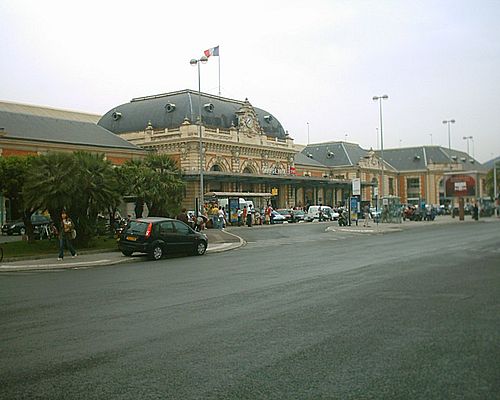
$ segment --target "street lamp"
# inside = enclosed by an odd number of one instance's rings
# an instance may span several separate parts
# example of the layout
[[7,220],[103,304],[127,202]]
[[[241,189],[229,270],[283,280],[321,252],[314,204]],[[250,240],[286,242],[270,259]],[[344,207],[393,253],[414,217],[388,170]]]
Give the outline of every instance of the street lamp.
[[498,195],[497,188],[497,162],[500,162],[497,160],[495,160],[493,164],[494,185],[494,198],[495,214],[497,218],[499,216],[498,211],[499,213],[498,207],[499,209],[497,202]]
[[200,171],[200,179],[199,206],[195,208],[198,216],[204,204],[204,179],[203,175],[204,171],[203,160],[203,152],[202,129],[201,104],[201,84],[200,63],[205,64],[208,60],[207,56],[203,56],[199,59],[191,59],[190,64],[198,67],[198,118],[199,142],[199,157],[200,163],[199,167]]
[[379,199],[383,198],[384,192],[384,155],[383,150],[384,152],[383,139],[383,129],[382,106],[382,100],[384,100],[388,99],[388,95],[384,95],[380,96],[375,96],[373,97],[373,101],[378,101],[379,103],[379,108],[380,130],[380,138],[381,160],[381,164],[382,162],[381,169],[381,186],[379,192]]
[[469,140],[472,140],[473,138],[473,136],[465,136],[464,135],[463,140],[466,140],[467,146],[467,154],[470,158],[469,149]]
[[447,124],[448,126],[448,134],[449,150],[451,150],[451,139],[450,128],[450,124],[454,124],[456,121],[453,119],[449,119],[451,120],[442,120],[443,124]]

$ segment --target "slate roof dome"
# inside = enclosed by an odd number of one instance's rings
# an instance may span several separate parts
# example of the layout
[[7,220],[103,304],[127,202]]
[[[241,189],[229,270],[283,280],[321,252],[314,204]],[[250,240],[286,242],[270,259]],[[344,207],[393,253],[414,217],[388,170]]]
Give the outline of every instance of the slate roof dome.
[[[143,131],[149,123],[156,129],[168,129],[177,128],[187,119],[192,123],[196,123],[198,115],[199,97],[197,91],[187,90],[131,99],[129,103],[122,104],[108,111],[99,121],[99,125],[116,134]],[[204,126],[212,128],[228,129],[232,126],[238,126],[238,118],[237,113],[246,102],[201,93],[201,113]],[[285,138],[286,133],[281,124],[272,114],[259,108],[253,107],[262,128],[265,134],[272,137]]]

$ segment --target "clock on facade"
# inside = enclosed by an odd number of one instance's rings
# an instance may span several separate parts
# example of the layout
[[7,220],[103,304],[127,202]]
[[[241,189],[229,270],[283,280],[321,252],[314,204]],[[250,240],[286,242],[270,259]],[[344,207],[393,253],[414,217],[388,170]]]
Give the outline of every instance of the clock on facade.
[[252,117],[251,116],[247,116],[244,118],[244,122],[245,124],[248,128],[252,128],[253,124],[253,122],[254,122]]

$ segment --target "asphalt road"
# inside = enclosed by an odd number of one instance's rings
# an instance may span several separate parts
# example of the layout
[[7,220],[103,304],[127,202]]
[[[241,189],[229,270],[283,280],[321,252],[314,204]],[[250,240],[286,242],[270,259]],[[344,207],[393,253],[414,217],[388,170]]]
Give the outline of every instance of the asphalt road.
[[239,233],[249,242],[245,247],[231,252],[91,269],[4,274],[0,276],[0,399],[333,399],[485,399],[500,398],[500,223],[433,226],[381,235],[357,234],[327,230],[329,223],[259,228],[240,228]]

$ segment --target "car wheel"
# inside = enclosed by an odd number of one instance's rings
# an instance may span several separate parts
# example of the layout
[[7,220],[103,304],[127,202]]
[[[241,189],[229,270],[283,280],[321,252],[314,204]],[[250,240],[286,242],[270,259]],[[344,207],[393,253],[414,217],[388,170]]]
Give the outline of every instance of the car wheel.
[[149,256],[150,259],[155,261],[160,260],[163,256],[163,250],[161,245],[159,244],[154,244],[151,249]]
[[195,255],[201,256],[202,255],[206,252],[207,247],[207,243],[203,241],[201,241],[196,244],[195,253]]
[[130,257],[133,253],[133,251],[129,250],[122,250],[122,254],[128,257]]

